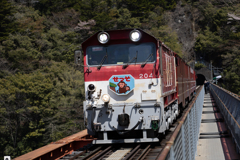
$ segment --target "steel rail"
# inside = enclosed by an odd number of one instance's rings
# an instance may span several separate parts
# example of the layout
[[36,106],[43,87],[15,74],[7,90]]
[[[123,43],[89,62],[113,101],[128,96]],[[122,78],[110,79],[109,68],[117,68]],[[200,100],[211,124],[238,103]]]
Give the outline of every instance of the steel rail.
[[135,154],[133,153],[136,153],[136,150],[140,148],[140,144],[138,145],[128,154],[127,155],[123,160],[126,160]]
[[138,160],[142,160],[147,156],[150,151],[151,150],[150,145],[149,146],[145,148],[141,155],[136,159]]
[[99,159],[103,159],[104,157],[112,152],[112,150],[107,151],[104,155],[103,154],[100,158],[99,156]]
[[78,157],[84,154],[84,152],[85,154],[87,150],[86,150],[82,152],[69,159],[69,160],[73,160]]
[[150,147],[150,145],[148,145],[137,158],[138,160],[142,158],[141,157],[147,153],[147,151]]
[[98,154],[91,158],[91,160],[93,160],[97,159],[101,156],[105,154],[107,152],[113,147],[111,146],[108,147],[102,151]]
[[96,149],[86,156],[81,159],[84,160],[85,160],[89,158],[95,154],[102,149],[103,146],[101,146],[97,148]]

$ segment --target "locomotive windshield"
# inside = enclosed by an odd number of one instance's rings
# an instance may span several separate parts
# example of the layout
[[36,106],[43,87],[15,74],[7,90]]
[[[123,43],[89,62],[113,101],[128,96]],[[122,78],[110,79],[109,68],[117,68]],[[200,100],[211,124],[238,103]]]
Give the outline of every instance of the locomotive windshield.
[[120,44],[105,46],[91,46],[87,48],[87,64],[90,65],[98,65],[102,63],[103,65],[114,64],[134,63],[153,62],[156,60],[156,47],[154,43],[144,43],[140,44]]

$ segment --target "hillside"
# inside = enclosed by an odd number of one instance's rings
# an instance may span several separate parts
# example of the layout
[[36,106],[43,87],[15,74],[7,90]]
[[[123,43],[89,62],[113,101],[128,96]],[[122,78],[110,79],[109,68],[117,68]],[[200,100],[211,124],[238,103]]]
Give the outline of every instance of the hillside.
[[18,1],[1,0],[0,5],[1,26],[0,31],[0,66],[0,160],[5,155],[18,156],[84,129],[82,110],[82,102],[84,98],[83,77],[82,71],[75,67],[73,63],[75,49],[81,48],[81,43],[94,33],[100,30],[111,29],[140,28],[160,39],[170,48],[176,52],[188,62],[193,61],[201,57],[207,61],[212,61],[215,66],[224,68],[224,82],[222,86],[240,95],[240,9],[240,3],[236,0],[194,0],[190,1],[168,0],[150,1],[138,0],[81,0],[77,1],[69,0],[64,1],[60,0]]

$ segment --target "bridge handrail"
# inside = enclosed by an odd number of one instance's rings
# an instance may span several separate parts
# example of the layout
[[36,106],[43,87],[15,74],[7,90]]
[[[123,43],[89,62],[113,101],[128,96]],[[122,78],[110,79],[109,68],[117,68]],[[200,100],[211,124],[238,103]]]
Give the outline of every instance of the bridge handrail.
[[237,96],[226,90],[214,84],[210,83],[210,91],[216,102],[227,124],[229,131],[230,129],[231,135],[232,135],[236,145],[237,150],[240,154],[240,100],[238,94]]
[[215,84],[212,83],[210,84],[214,85],[220,89],[225,91],[226,92],[231,96],[239,100],[240,100],[240,95],[236,94],[221,87]]
[[201,86],[198,91],[195,97],[189,107],[182,113],[184,114],[181,120],[179,120],[179,124],[175,130],[169,141],[167,143],[160,154],[158,158],[158,160],[169,160],[190,159],[195,159],[195,154],[197,149],[197,145],[201,120],[202,110],[203,106],[204,94],[203,86]]

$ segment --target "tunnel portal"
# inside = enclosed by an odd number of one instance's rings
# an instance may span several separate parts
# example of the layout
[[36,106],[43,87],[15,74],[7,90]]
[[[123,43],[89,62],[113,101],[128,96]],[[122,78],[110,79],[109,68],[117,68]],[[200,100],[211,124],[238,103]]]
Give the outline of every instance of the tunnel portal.
[[201,74],[197,74],[196,84],[199,85],[203,85],[205,80],[206,80],[205,76]]

